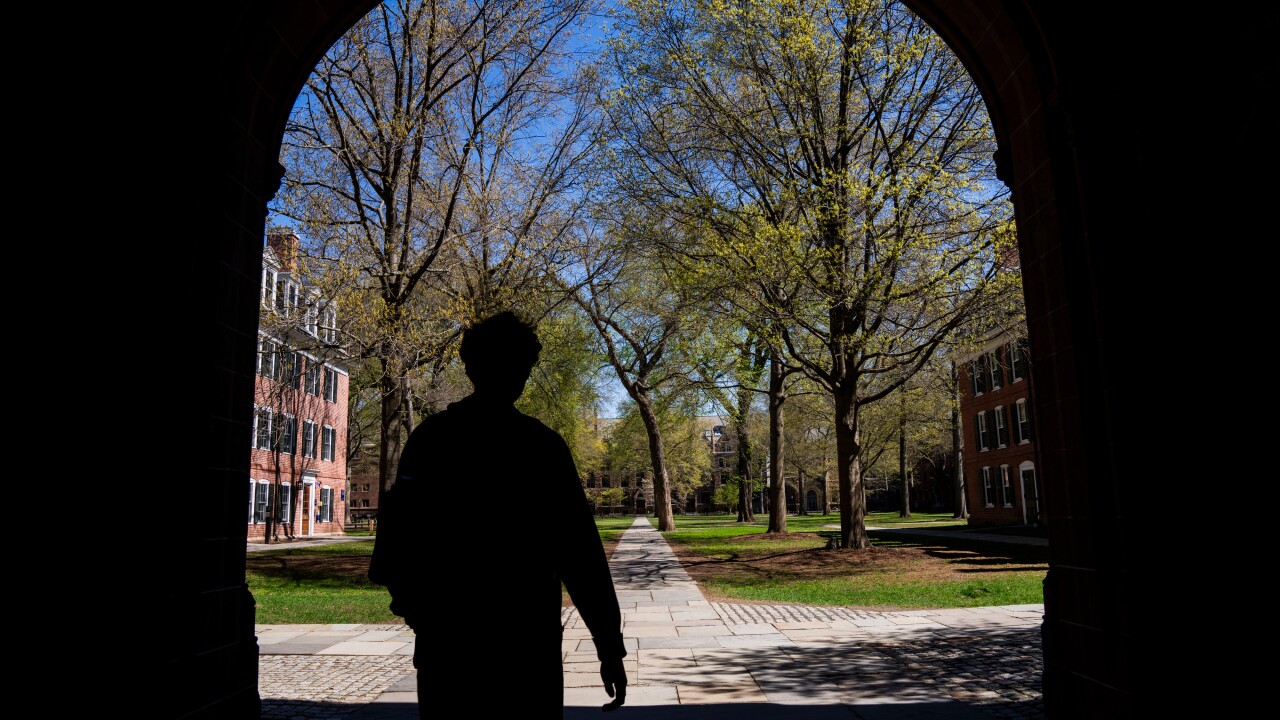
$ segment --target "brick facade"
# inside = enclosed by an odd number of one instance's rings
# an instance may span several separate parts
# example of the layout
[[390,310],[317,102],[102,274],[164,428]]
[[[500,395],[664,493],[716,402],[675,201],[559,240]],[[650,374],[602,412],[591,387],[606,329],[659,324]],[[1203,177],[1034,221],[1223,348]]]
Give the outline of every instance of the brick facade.
[[349,377],[341,350],[335,347],[336,330],[322,320],[321,301],[295,281],[291,272],[298,242],[295,235],[273,235],[268,238],[261,291],[262,309],[255,369],[254,402],[247,497],[248,541],[255,542],[344,533],[348,502],[347,457],[347,426]]
[[1024,338],[1003,334],[984,345],[980,352],[965,357],[959,365],[964,453],[965,490],[970,524],[976,526],[1041,525],[1044,519],[1043,482],[1036,467],[1029,359]]

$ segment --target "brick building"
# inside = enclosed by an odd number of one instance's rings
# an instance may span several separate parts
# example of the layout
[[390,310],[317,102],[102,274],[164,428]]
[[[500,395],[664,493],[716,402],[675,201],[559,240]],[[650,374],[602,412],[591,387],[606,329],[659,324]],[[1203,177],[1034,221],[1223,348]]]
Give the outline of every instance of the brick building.
[[297,236],[288,232],[268,236],[260,292],[261,304],[256,361],[248,497],[248,538],[250,542],[343,533],[347,500],[347,425],[349,374],[338,342],[336,309],[297,279]]
[[1002,333],[993,337],[977,352],[960,358],[961,410],[965,446],[964,463],[966,500],[970,514],[969,523],[976,526],[1041,525],[1044,519],[1042,481],[1036,471],[1032,393],[1026,337]]

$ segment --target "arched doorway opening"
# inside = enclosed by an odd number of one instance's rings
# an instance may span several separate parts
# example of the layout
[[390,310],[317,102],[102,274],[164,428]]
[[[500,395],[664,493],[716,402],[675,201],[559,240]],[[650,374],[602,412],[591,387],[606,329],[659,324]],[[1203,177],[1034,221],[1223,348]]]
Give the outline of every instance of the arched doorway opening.
[[[1125,14],[1099,2],[1053,6],[992,0],[906,0],[956,51],[981,87],[999,139],[1002,175],[1015,194],[1032,346],[1043,452],[1034,470],[1046,480],[1042,508],[1052,532],[1051,581],[1045,589],[1045,704],[1059,717],[1131,717],[1140,650],[1133,631],[1140,594],[1132,570],[1139,541],[1130,530],[1141,514],[1116,450],[1144,461],[1163,452],[1156,442],[1132,438],[1113,403],[1123,389],[1139,400],[1157,402],[1165,386],[1157,381],[1122,377],[1116,368],[1131,368],[1156,333],[1133,324],[1177,295],[1131,284],[1147,265],[1145,251],[1127,249],[1135,238],[1174,228],[1174,221],[1153,216],[1154,209],[1180,219],[1172,185],[1185,171],[1161,177],[1174,163],[1143,164],[1163,151],[1154,122],[1116,128],[1116,118],[1150,118],[1143,108],[1174,80],[1151,87],[1147,80],[1174,74],[1156,65],[1183,55],[1178,34],[1154,32],[1142,11]],[[181,367],[147,369],[178,388],[200,379],[186,408],[204,439],[193,461],[185,425],[169,428],[172,466],[189,468],[197,477],[181,486],[178,506],[202,508],[184,532],[183,556],[161,560],[181,574],[165,585],[165,607],[177,629],[162,655],[176,692],[169,715],[176,717],[251,717],[256,699],[256,655],[252,603],[244,586],[244,494],[258,287],[266,205],[279,180],[278,149],[289,104],[322,53],[375,2],[322,1],[210,4],[201,9],[201,22],[180,29],[169,55],[151,60],[179,68],[214,99],[201,117],[178,116],[177,102],[157,102],[143,129],[154,168],[170,168],[156,203],[166,214],[154,236],[155,255],[182,259],[187,314],[171,340],[193,358]],[[1238,31],[1206,35],[1198,56],[1238,61],[1246,80],[1261,72],[1247,22]],[[1243,139],[1223,134],[1217,166],[1224,175],[1247,168]],[[1261,127],[1261,113],[1245,103],[1244,128]],[[1170,258],[1164,265],[1194,271],[1194,261]],[[151,31],[140,27],[132,38],[149,47]],[[173,163],[172,147],[189,148],[183,163]],[[139,286],[154,289],[155,272],[139,276]],[[1173,126],[1194,135],[1187,120],[1172,119]],[[154,374],[139,378],[139,387],[156,387]],[[1163,273],[1147,274],[1149,281],[1170,286]],[[1155,423],[1176,433],[1171,419]]]

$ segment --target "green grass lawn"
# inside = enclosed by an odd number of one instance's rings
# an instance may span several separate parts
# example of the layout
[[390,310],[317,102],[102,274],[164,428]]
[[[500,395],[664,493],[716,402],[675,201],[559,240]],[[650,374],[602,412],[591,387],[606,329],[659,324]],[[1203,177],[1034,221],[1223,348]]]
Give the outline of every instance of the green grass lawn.
[[[759,514],[753,523],[737,523],[732,515],[675,516],[675,530],[665,535],[710,599],[891,609],[904,608],[944,608],[1043,603],[1042,583],[1047,567],[1047,549],[1006,545],[962,543],[940,538],[872,536],[872,552],[823,550],[826,541],[815,533],[839,525],[839,515],[788,515],[786,536],[767,535],[768,516]],[[388,611],[390,598],[385,588],[368,582],[367,571],[374,539],[306,548],[286,548],[248,554],[247,582],[256,602],[257,624],[321,623],[394,623],[400,620]],[[945,514],[916,513],[909,519],[894,512],[869,514],[867,527],[920,527],[962,530],[967,526]],[[606,548],[612,547],[635,521],[633,516],[597,518],[597,526]]]
[[311,547],[275,550],[250,553],[247,557],[247,582],[256,602],[255,619],[258,624],[307,623],[392,623],[400,620],[387,609],[391,598],[384,587],[374,584],[367,579],[368,561],[375,543],[370,540]]
[[[872,535],[872,552],[823,550],[827,540],[814,534],[821,530],[839,529],[839,515],[788,515],[786,536],[767,536],[768,515],[757,515],[754,522],[739,524],[734,516],[675,516],[675,530],[664,534],[710,599],[890,609],[909,608],[948,608],[1042,603],[1047,560],[1046,548],[940,540],[936,538]],[[958,531],[968,529],[967,523],[945,514],[915,513],[909,518],[901,518],[897,512],[869,513],[866,527],[946,529]]]

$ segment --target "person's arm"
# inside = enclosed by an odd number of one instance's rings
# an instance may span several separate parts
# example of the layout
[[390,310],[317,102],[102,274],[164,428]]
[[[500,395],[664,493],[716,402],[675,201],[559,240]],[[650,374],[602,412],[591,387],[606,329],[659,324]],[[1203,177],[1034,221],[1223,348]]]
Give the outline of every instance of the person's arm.
[[413,627],[416,619],[418,603],[416,588],[420,581],[414,574],[414,547],[417,541],[414,534],[413,511],[417,503],[417,489],[423,479],[415,477],[416,458],[418,454],[417,444],[411,436],[402,453],[396,480],[391,487],[380,493],[375,540],[368,573],[370,581],[386,587],[391,596],[390,609],[392,613],[405,619],[406,623]]
[[606,710],[616,709],[625,702],[627,679],[623,663],[626,651],[621,630],[621,613],[602,543],[570,453],[563,440],[558,439],[555,483],[560,496],[556,505],[560,512],[556,526],[560,533],[558,570],[569,596],[591,634],[601,666],[601,677],[607,693],[615,700],[605,706]]

